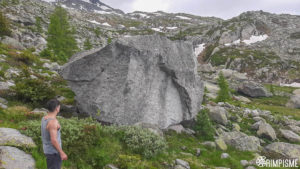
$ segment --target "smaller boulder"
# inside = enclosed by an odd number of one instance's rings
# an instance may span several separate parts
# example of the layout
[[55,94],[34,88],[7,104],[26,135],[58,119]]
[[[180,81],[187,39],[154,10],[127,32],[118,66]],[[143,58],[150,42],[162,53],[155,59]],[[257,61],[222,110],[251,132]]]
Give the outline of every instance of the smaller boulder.
[[290,130],[288,130],[280,129],[280,134],[289,141],[292,142],[300,142],[300,136],[292,131]]
[[300,145],[292,144],[281,142],[275,142],[271,144],[270,144],[265,147],[263,151],[265,155],[269,158],[274,159],[298,159],[299,162],[300,160]]
[[216,147],[221,150],[224,151],[228,150],[227,149],[227,146],[223,139],[219,138],[215,140]]
[[257,133],[258,136],[264,138],[266,138],[272,141],[274,141],[276,139],[276,135],[275,131],[270,124],[266,123],[260,123]]
[[290,100],[286,103],[286,107],[298,109],[300,109],[300,95],[295,95],[291,96]]
[[31,155],[27,154],[24,152],[14,147],[6,146],[0,146],[0,168],[9,169],[35,169],[35,162]]
[[185,161],[180,159],[176,159],[175,162],[176,165],[179,165],[185,168],[186,169],[190,169],[190,167],[189,163]]
[[247,96],[254,97],[252,98],[261,97],[268,97],[272,96],[272,94],[268,92],[265,88],[265,87],[258,83],[251,81],[247,81],[243,83],[238,87],[238,92],[243,94]]
[[31,138],[24,135],[19,132],[18,130],[9,128],[0,128],[0,145],[7,145],[19,147],[24,147],[28,148],[37,147]]
[[209,110],[209,115],[212,120],[219,124],[226,125],[227,125],[228,121],[227,116],[228,113],[225,108],[218,106],[207,106],[207,107]]
[[231,156],[227,153],[222,153],[221,155],[221,159],[226,159],[230,157]]

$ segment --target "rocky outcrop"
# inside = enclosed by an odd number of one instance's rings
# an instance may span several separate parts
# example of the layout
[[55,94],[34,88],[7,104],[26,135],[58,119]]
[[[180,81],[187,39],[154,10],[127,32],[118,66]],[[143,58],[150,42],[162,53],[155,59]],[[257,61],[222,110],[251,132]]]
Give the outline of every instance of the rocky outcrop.
[[31,155],[27,154],[24,152],[14,147],[6,146],[0,146],[0,168],[9,169],[35,169],[35,162]]
[[260,123],[258,128],[257,135],[261,137],[266,138],[273,141],[276,139],[276,135],[275,131],[270,124],[263,122],[261,123]]
[[161,128],[165,128],[173,124],[177,124],[184,120],[188,120],[194,117],[200,109],[203,93],[203,85],[197,74],[196,65],[196,59],[192,48],[192,44],[183,42],[173,42],[164,37],[155,35],[151,36],[138,36],[120,39],[113,43],[102,49],[81,53],[74,56],[67,64],[62,67],[61,75],[68,81],[72,89],[75,93],[79,112],[89,114],[104,122],[119,124],[128,125],[140,122],[155,124]]
[[225,108],[218,106],[207,106],[207,107],[209,110],[209,115],[212,120],[219,124],[226,125],[228,122],[227,115],[228,113]]
[[268,97],[273,95],[267,91],[261,84],[253,82],[254,81],[247,81],[243,83],[238,87],[238,92],[239,92],[245,95],[252,97]]
[[292,159],[298,159],[300,162],[300,145],[291,144],[282,142],[277,142],[270,144],[265,147],[263,151],[264,153],[267,157],[277,159],[275,158],[287,159],[285,158]]
[[26,136],[22,134],[18,131],[16,129],[6,128],[0,128],[0,145],[7,145],[19,147],[24,147],[31,148],[36,146],[32,139],[31,138]]

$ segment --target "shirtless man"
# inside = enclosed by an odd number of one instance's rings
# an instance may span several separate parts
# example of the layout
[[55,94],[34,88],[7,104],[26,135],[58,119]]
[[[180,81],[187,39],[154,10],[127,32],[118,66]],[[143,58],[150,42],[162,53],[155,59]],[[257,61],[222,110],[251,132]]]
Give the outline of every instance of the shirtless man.
[[59,123],[56,117],[60,110],[60,103],[57,99],[53,99],[48,101],[47,105],[48,111],[47,115],[42,118],[41,127],[41,131],[43,147],[43,150],[46,157],[47,164],[47,168],[50,169],[61,169],[62,160],[67,160],[67,156],[62,149],[61,138],[61,128]]

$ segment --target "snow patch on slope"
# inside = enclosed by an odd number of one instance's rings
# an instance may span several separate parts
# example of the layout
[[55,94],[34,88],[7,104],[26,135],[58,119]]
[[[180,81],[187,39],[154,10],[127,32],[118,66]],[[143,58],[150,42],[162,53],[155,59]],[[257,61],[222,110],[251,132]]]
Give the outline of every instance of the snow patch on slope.
[[205,48],[205,43],[203,43],[198,45],[197,45],[195,49],[194,49],[196,57],[198,57],[198,56]]
[[191,18],[183,16],[175,16],[178,18],[186,20],[191,20]]

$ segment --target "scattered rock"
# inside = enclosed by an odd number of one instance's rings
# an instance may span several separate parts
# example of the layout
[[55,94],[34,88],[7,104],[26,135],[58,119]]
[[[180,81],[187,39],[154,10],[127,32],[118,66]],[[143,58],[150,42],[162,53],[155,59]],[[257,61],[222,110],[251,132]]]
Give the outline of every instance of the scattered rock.
[[201,154],[201,149],[200,148],[196,148],[196,155],[198,158]]
[[253,166],[249,166],[244,169],[257,169]]
[[76,95],[77,106],[80,113],[87,113],[93,115],[97,114],[97,110],[101,110],[102,114],[97,120],[109,123],[128,125],[140,122],[155,124],[164,129],[171,125],[178,124],[182,121],[194,118],[200,110],[203,94],[203,84],[196,71],[197,62],[193,50],[193,46],[190,42],[176,41],[172,41],[165,37],[154,35],[125,37],[115,41],[109,45],[103,48],[79,53],[73,56],[68,63],[63,66],[60,73],[64,79],[68,80],[69,84]]
[[228,150],[227,149],[227,146],[223,139],[219,138],[215,140],[216,147],[221,150],[224,151]]
[[241,102],[247,103],[251,103],[251,100],[246,97],[242,96],[233,96],[234,99]]
[[240,129],[240,126],[236,123],[231,124],[233,125],[233,131],[240,131],[241,127]]
[[292,96],[291,96],[290,100],[287,102],[286,107],[300,109],[300,95],[294,95]]
[[288,127],[293,131],[298,134],[300,134],[300,127],[295,125],[289,125]]
[[9,128],[0,128],[0,145],[6,145],[20,147],[30,147],[28,148],[34,147],[36,146],[32,139],[31,138],[24,135],[19,132],[18,130]]
[[262,122],[264,123],[260,123],[257,133],[258,136],[264,138],[266,138],[273,141],[274,140],[276,139],[276,135],[275,131],[270,124],[266,123]]
[[241,160],[240,163],[244,168],[246,166],[250,163],[246,160]]
[[267,91],[261,84],[256,83],[252,81],[247,81],[243,83],[238,87],[238,92],[239,92],[246,95],[254,98],[257,97],[269,97],[273,95]]
[[0,168],[9,169],[35,169],[35,162],[31,155],[27,154],[24,152],[14,147],[6,146],[0,146]]
[[207,106],[207,107],[209,110],[209,115],[211,119],[217,123],[224,125],[226,125],[228,122],[227,115],[228,113],[225,108],[218,106],[209,106],[211,105]]
[[226,144],[236,148],[242,151],[253,151],[251,152],[259,151],[261,148],[259,138],[258,138],[254,136],[249,136],[244,133],[235,131],[231,132],[227,132],[223,133],[220,137],[224,140]]
[[61,67],[58,63],[54,62],[52,63],[44,63],[43,66],[45,68],[47,68],[53,71],[59,71]]
[[292,131],[290,130],[288,130],[280,129],[280,134],[289,141],[292,142],[300,142],[300,136]]
[[175,162],[176,165],[179,165],[185,168],[186,169],[190,169],[190,167],[189,163],[185,161],[180,159],[176,159]]
[[221,155],[221,159],[226,159],[230,157],[228,153],[222,153]]
[[300,145],[292,144],[281,142],[277,142],[270,144],[265,147],[263,151],[265,155],[269,158],[274,159],[298,159],[300,162]]
[[202,145],[212,148],[216,148],[216,146],[215,142],[210,141],[206,141],[200,144],[202,144]]

